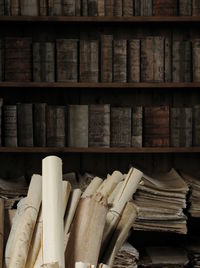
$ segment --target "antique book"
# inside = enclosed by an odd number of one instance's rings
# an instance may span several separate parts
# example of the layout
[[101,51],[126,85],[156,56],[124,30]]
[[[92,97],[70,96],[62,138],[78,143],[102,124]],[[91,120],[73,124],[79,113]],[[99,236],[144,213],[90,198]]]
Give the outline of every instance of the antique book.
[[32,0],[20,0],[20,11],[22,16],[38,16],[39,14],[39,10],[38,1]]
[[134,147],[142,147],[143,128],[143,107],[139,106],[137,107],[133,107],[132,110],[132,123],[131,140],[131,146]]
[[5,146],[8,147],[17,147],[17,106],[15,105],[6,105],[2,108],[4,108],[4,138]]
[[154,0],[153,5],[153,15],[156,16],[176,16],[177,14],[178,8],[178,4],[177,0]]
[[15,16],[21,15],[20,14],[20,1],[18,0],[10,0],[10,6],[9,4],[10,10],[10,15]]
[[101,82],[112,82],[113,74],[113,52],[112,54],[113,48],[113,36],[111,35],[103,35],[101,38]]
[[81,1],[82,5],[81,7],[82,11],[82,16],[88,16],[88,0],[83,0]]
[[152,16],[153,11],[152,2],[154,0],[141,0],[140,7],[140,15],[143,16]]
[[8,81],[31,81],[32,76],[31,71],[31,39],[27,38],[6,38],[5,41],[5,80]]
[[68,126],[69,124],[68,131],[68,146],[73,147],[88,147],[88,105],[69,105],[68,114]]
[[110,114],[111,119],[109,120],[111,120],[110,125],[111,123],[110,132],[111,132],[110,137],[110,141],[111,147],[131,147],[131,108],[129,107],[111,107],[111,116]]
[[63,13],[63,5],[62,0],[51,0],[52,2],[52,14],[48,14],[50,15],[61,16]]
[[171,121],[170,119],[171,124],[170,128],[171,138],[171,146],[174,147],[191,147],[192,145],[192,108],[171,108]]
[[33,43],[33,81],[40,82],[54,82],[55,80],[55,47],[54,43],[50,42],[40,43],[36,42],[38,43]]
[[164,52],[164,74],[165,82],[171,82],[172,80],[172,41],[170,37],[165,37]]
[[11,14],[11,0],[6,0],[8,1],[4,1],[4,13],[5,15],[10,16]]
[[200,146],[200,105],[195,105],[193,108],[193,146]]
[[3,0],[0,0],[0,16],[4,16],[5,14],[5,4]]
[[193,0],[193,10],[192,15],[195,16],[199,16],[200,14],[200,4],[199,0]]
[[114,50],[113,69],[113,82],[124,82],[124,84],[127,80],[127,40],[114,40]]
[[98,40],[80,40],[80,82],[98,82],[99,80],[99,58],[98,60],[99,52],[99,44]]
[[141,14],[140,9],[141,1],[139,0],[135,0],[134,3],[134,8],[135,14],[133,15],[138,16],[140,16],[140,12]]
[[113,16],[114,14],[114,0],[105,0],[105,16]]
[[192,0],[179,0],[179,15],[184,16],[191,16],[192,14]]
[[48,12],[47,4],[47,0],[40,0],[39,3],[39,15],[42,16],[47,16],[47,10]]
[[129,40],[128,47],[128,82],[140,82],[140,40],[132,39],[133,40]]
[[77,16],[81,16],[81,0],[75,0],[75,15]]
[[65,133],[66,127],[66,107],[64,106],[47,106],[47,117],[46,121],[47,141],[47,146],[52,147],[65,147],[66,143],[66,137]]
[[97,16],[98,14],[98,0],[88,0],[88,16]]
[[3,81],[3,77],[4,65],[4,52],[3,43],[1,39],[0,41],[0,81]]
[[191,82],[192,80],[192,45],[190,41],[174,41],[173,44],[173,61],[172,66],[173,82]]
[[98,8],[98,16],[105,16],[105,0],[100,0],[102,1],[98,1],[97,6],[98,4],[97,10]]
[[89,147],[109,147],[110,145],[110,105],[107,104],[103,105],[93,104],[95,105],[89,105],[89,134],[88,132],[89,138]]
[[153,68],[154,61],[153,44],[153,37],[147,37],[141,40],[141,82],[153,82],[154,75]]
[[193,54],[192,52],[193,58],[193,82],[200,82],[200,39],[196,39],[192,41],[193,49]]
[[122,0],[114,0],[114,16],[118,16],[121,17],[122,15],[123,9],[122,4]]
[[35,103],[34,106],[34,145],[38,147],[45,147],[46,145],[46,103]]
[[0,267],[3,267],[3,260],[4,244],[4,210],[5,212],[4,207],[4,199],[0,198]]
[[143,128],[144,134],[144,146],[147,147],[168,147],[169,145],[169,106],[157,106],[153,107],[144,107],[144,130]]
[[4,99],[0,98],[0,146],[2,146],[2,128],[3,126],[2,121],[2,117],[3,111],[2,110],[3,104],[3,100]]
[[164,82],[164,38],[159,36],[157,36],[153,38],[153,81],[156,82]]
[[56,45],[57,65],[57,81],[62,82],[69,82],[69,81],[73,82],[77,82],[78,80],[78,41],[75,39],[57,39],[56,41]]
[[63,14],[67,16],[75,16],[76,14],[76,4],[75,0],[64,0],[63,3]]
[[134,9],[134,1],[132,0],[123,0],[123,16],[133,16],[135,12],[134,11],[135,7]]

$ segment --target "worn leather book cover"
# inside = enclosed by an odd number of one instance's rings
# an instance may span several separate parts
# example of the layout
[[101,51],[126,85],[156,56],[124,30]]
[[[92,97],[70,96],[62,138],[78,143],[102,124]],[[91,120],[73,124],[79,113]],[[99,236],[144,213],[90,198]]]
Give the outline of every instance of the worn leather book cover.
[[75,0],[63,0],[63,11],[64,15],[69,16],[75,16],[76,14],[76,4]]
[[47,16],[48,12],[47,4],[47,0],[39,0],[39,15],[42,16]]
[[178,4],[177,0],[154,0],[153,5],[153,15],[156,16],[176,16],[178,12]]
[[194,39],[192,43],[193,45],[193,54],[192,52],[193,56],[193,82],[200,82],[200,39],[195,39],[195,41]]
[[123,12],[123,8],[122,3],[123,0],[114,0],[114,16],[116,16],[121,17]]
[[164,67],[165,82],[171,82],[172,80],[172,41],[171,37],[165,37],[164,52],[164,61],[165,69]]
[[128,82],[140,82],[140,51],[141,47],[140,40],[132,39],[133,40],[129,40],[128,45]]
[[98,14],[98,0],[88,0],[88,16],[97,16]]
[[50,9],[52,12],[51,16],[52,15],[59,16],[63,15],[63,4],[62,0],[48,0],[51,1],[52,5],[51,4],[52,8]]
[[193,11],[192,15],[195,16],[199,16],[200,14],[200,1],[198,0],[193,0]]
[[114,54],[113,77],[113,81],[116,82],[127,82],[127,40],[114,40]]
[[164,61],[165,63],[164,54],[164,37],[159,36],[155,36],[154,38],[153,36],[153,77],[154,75],[153,81],[156,82],[164,82]]
[[101,38],[101,82],[112,82],[113,78],[113,36],[111,35],[103,35]]
[[191,16],[192,14],[192,0],[179,0],[179,15],[182,16]]
[[82,3],[81,8],[82,6],[82,16],[88,16],[88,0],[82,0],[81,3]]
[[134,4],[134,0],[123,0],[123,16],[127,17],[132,16],[134,16],[135,11],[133,10],[135,9]]
[[141,1],[140,6],[140,15],[143,16],[152,16],[153,12],[153,8],[152,4],[153,0],[141,0],[140,3]]
[[46,103],[35,103],[34,106],[34,145],[38,147],[45,147],[46,145],[46,105],[47,107]]
[[97,2],[98,8],[98,16],[105,16],[105,0],[98,0],[98,4]]
[[9,3],[10,11],[10,15],[15,16],[21,15],[20,14],[20,1],[18,0],[11,0],[9,1],[10,5]]
[[15,105],[6,105],[3,107],[4,113],[4,138],[5,146],[8,147],[17,147],[17,106]]
[[114,0],[105,0],[105,16],[113,16],[114,14]]
[[34,0],[20,0],[20,11],[22,16],[38,16],[39,14],[39,2]]
[[133,107],[132,110],[132,117],[131,122],[132,120],[132,125],[131,130],[132,128],[131,135],[131,146],[134,147],[142,147],[143,131],[143,107],[139,106],[137,107]]
[[193,108],[193,146],[200,146],[200,105],[195,105]]
[[5,14],[5,5],[4,0],[0,0],[0,16],[4,16]]
[[153,37],[149,36],[141,40],[141,82],[153,82],[154,77],[153,68],[154,57],[153,52]]
[[134,15],[136,16],[140,16],[141,12],[140,11],[141,7],[140,9],[141,1],[139,0],[135,0],[134,3],[134,11],[135,11]]

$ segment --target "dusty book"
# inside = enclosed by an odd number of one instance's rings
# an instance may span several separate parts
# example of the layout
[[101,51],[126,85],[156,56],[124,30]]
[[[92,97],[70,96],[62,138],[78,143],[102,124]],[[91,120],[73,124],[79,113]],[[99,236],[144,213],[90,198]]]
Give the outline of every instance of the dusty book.
[[192,15],[195,16],[199,16],[200,14],[200,1],[198,0],[193,0],[193,6]]
[[0,16],[4,16],[5,14],[5,5],[4,0],[0,0]]
[[105,16],[113,16],[114,14],[114,0],[105,0]]
[[98,14],[98,0],[88,0],[88,16],[97,16]]
[[38,16],[39,14],[39,2],[34,0],[20,0],[20,11],[22,16]]
[[192,129],[193,133],[193,146],[200,146],[200,105],[195,105],[193,108],[193,131]]
[[48,11],[47,4],[47,0],[40,0],[39,3],[39,15],[42,16],[47,16]]
[[101,82],[112,82],[113,77],[112,72],[113,74],[113,36],[111,35],[103,35],[101,38]]
[[127,82],[127,40],[114,40],[114,47],[113,72],[113,82]]
[[132,117],[131,122],[132,120],[131,133],[131,146],[134,147],[142,147],[143,131],[143,107],[139,106],[137,107],[133,107],[132,110]]
[[179,15],[182,16],[191,16],[192,14],[192,0],[179,0]]
[[122,0],[114,0],[114,16],[116,16],[121,17],[123,12]]
[[5,105],[3,106],[4,114],[4,142],[6,147],[17,147],[17,106],[15,105]]
[[178,8],[178,4],[177,0],[154,0],[153,5],[153,15],[156,16],[176,16],[177,14]]
[[69,16],[75,16],[76,14],[76,4],[75,0],[64,0],[63,3],[63,11],[64,15]]
[[123,13],[122,15],[126,17],[127,15],[127,17],[129,16],[133,16],[135,12],[134,1],[132,0],[123,0],[123,8],[122,13]]
[[140,15],[143,16],[152,16],[153,12],[153,8],[152,4],[153,0],[141,0],[140,3]]
[[140,82],[140,50],[141,46],[140,44],[140,40],[132,39],[133,40],[129,40],[128,45],[128,82]]
[[195,39],[195,41],[194,39],[192,43],[193,45],[193,54],[192,52],[193,58],[193,82],[200,82],[200,39]]
[[46,103],[35,103],[34,106],[34,145],[38,147],[45,147],[46,145],[46,105],[47,107]]

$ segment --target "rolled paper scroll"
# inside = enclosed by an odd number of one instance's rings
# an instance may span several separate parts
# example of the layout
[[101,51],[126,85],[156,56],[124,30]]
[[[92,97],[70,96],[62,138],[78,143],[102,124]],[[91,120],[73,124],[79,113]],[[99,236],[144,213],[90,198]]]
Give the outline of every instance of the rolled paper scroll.
[[0,199],[0,267],[2,267],[3,259],[3,254],[4,238],[4,201],[1,197]]
[[104,180],[98,177],[94,177],[94,178],[83,193],[82,196],[82,198],[88,197],[93,195],[97,190],[99,188],[103,181]]
[[111,268],[109,266],[102,263],[101,262],[98,266],[98,268]]
[[123,184],[123,181],[121,181],[121,183],[120,181],[109,196],[108,199],[108,203],[109,205],[113,204],[113,203],[121,188]]
[[80,262],[76,262],[75,267],[76,268],[95,268],[95,266],[87,263]]
[[59,268],[59,264],[57,262],[55,263],[48,264],[44,264],[40,267],[45,268]]

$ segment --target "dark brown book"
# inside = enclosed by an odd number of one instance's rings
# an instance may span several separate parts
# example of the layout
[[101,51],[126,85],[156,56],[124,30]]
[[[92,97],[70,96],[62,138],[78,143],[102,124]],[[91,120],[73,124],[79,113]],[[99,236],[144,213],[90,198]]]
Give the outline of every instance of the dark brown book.
[[147,147],[168,147],[169,145],[169,106],[160,106],[156,107],[145,107],[144,110],[144,146]]
[[199,16],[200,14],[200,1],[198,0],[193,0],[193,10],[192,15],[195,16]]
[[3,100],[4,99],[0,98],[0,146],[2,146],[2,116],[3,112],[2,114],[3,110],[2,112],[3,107],[2,109],[3,105]]
[[193,146],[200,146],[200,105],[195,105],[193,108]]
[[8,147],[17,147],[17,106],[15,105],[6,105],[2,108],[4,108],[4,136],[5,146]]
[[140,0],[135,0],[134,3],[134,11],[135,11],[134,15],[136,16],[140,16],[140,15],[141,11],[140,13],[141,8],[140,7],[141,3]]
[[82,6],[81,4],[82,8],[82,16],[88,16],[88,0],[82,0]]
[[0,0],[0,16],[4,16],[5,14],[5,5],[4,0]]
[[77,82],[78,80],[78,41],[75,39],[58,39],[56,40],[56,44],[57,74],[57,81],[62,82],[69,82],[69,81],[73,82]]
[[179,15],[182,16],[191,16],[192,14],[192,0],[179,0]]
[[53,43],[47,42],[49,43],[33,43],[33,81],[40,82],[42,81],[47,82],[54,82],[55,80],[55,44]]
[[153,52],[153,37],[147,37],[141,40],[141,82],[153,82],[154,77],[153,68],[154,57]]
[[66,130],[66,107],[64,106],[47,106],[47,118],[46,122],[47,136],[47,146],[52,147],[65,147],[66,143],[66,134],[65,136]]
[[110,129],[111,135],[110,139],[111,147],[131,147],[131,108],[129,107],[111,107],[111,124]]
[[93,104],[95,105],[89,105],[89,133],[89,147],[109,147],[110,145],[110,105],[107,104],[103,105],[97,105]]
[[133,16],[135,12],[134,11],[135,7],[134,6],[134,0],[123,0],[123,16],[128,16],[126,17],[131,16]]
[[114,0],[105,0],[105,16],[113,16],[114,14]]
[[39,2],[34,0],[20,0],[20,7],[21,15],[24,16],[38,16],[39,14]]
[[159,36],[157,37],[153,37],[153,81],[156,82],[164,82],[164,46],[164,38]]
[[165,82],[172,82],[172,42],[171,37],[165,37],[165,41],[164,56],[164,62],[165,66],[164,71],[165,78]]
[[4,11],[6,16],[10,16],[11,14],[11,0],[6,0],[8,1],[4,1],[4,3],[5,7],[4,5],[5,10]]
[[152,3],[153,0],[141,0],[140,7],[140,15],[143,16],[152,16],[153,12],[153,8]]
[[128,46],[128,82],[140,82],[140,50],[141,46],[140,44],[140,40],[133,39],[129,41]]
[[101,82],[112,82],[113,78],[113,40],[113,36],[111,35],[103,35],[101,39]]
[[1,39],[0,41],[0,81],[3,81],[3,77],[4,63],[4,54],[3,43]]
[[97,2],[98,6],[98,16],[105,16],[105,0],[98,0],[98,4]]
[[46,103],[37,103],[35,104],[34,105],[34,145],[38,147],[45,147],[46,145]]
[[193,82],[200,82],[200,39],[195,39],[197,40],[193,40],[193,54],[192,52],[193,56]]
[[171,146],[174,147],[191,147],[192,145],[192,108],[171,108],[171,127],[170,131],[171,135]]
[[77,16],[81,16],[81,0],[75,0],[75,15]]
[[21,15],[20,14],[20,4],[19,0],[10,0],[10,15],[15,16]]
[[99,80],[99,52],[98,54],[99,46],[99,42],[96,40],[80,40],[80,82],[98,82]]
[[60,16],[63,14],[63,4],[62,0],[53,0],[52,12],[53,14],[51,15]]
[[23,104],[19,103],[18,105],[17,103],[17,122],[18,130],[17,128],[18,136],[18,146],[23,147],[33,147],[33,105],[31,104]]
[[178,5],[177,0],[154,0],[153,5],[153,15],[156,16],[175,16],[177,15]]
[[39,15],[42,16],[46,16],[48,14],[47,1],[48,0],[40,0],[39,3]]
[[97,16],[98,14],[98,0],[88,0],[88,16]]
[[136,107],[132,108],[132,123],[131,140],[131,146],[134,147],[142,147],[143,131],[143,107],[139,106],[141,107]]
[[49,16],[53,16],[54,15],[53,10],[53,8],[54,0],[47,0],[47,9],[48,13],[47,11],[48,15]]
[[75,16],[76,12],[76,4],[75,0],[63,0],[63,11],[65,16]]
[[122,15],[123,10],[121,9],[123,9],[122,6],[122,0],[114,0],[114,16],[116,16],[121,17]]
[[113,81],[116,82],[127,82],[127,40],[114,40],[114,57],[113,62],[114,60],[113,71]]

